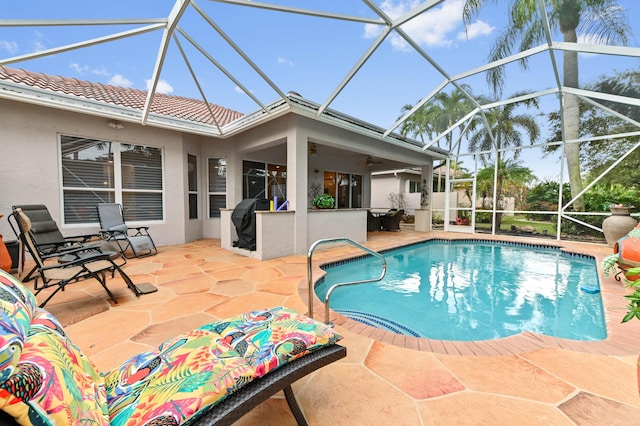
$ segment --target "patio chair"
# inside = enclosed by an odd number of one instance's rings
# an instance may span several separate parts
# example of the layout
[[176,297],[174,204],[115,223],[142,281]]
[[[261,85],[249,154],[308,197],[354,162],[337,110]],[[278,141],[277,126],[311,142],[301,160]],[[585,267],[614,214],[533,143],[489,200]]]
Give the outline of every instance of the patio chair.
[[[34,244],[41,256],[62,253],[69,250],[74,250],[82,247],[93,246],[99,246],[106,251],[101,234],[89,234],[66,237],[62,234],[57,224],[44,204],[31,204],[27,205],[16,205],[12,206],[12,212],[19,208],[29,217],[31,224],[31,234]],[[31,280],[35,271],[35,267],[21,279],[25,282]],[[9,219],[9,223],[19,241],[20,239],[19,231],[16,225]],[[23,248],[19,268],[20,272],[22,270],[24,258],[24,246]],[[11,219],[12,215],[8,217]]]
[[69,337],[57,319],[45,309],[37,308],[34,296],[16,278],[0,270],[0,325],[6,345],[0,347],[0,425],[31,424],[83,424],[102,425],[117,424],[172,425],[230,425],[276,393],[282,390],[298,425],[307,425],[306,420],[293,394],[292,384],[307,375],[346,356],[346,348],[336,343],[342,338],[331,327],[287,308],[277,307],[244,313],[205,325],[169,339],[156,347],[135,355],[110,371],[100,373],[91,361]]
[[386,231],[400,231],[400,223],[404,215],[404,210],[402,209],[397,211],[388,213],[388,214],[382,217],[382,229]]
[[373,214],[370,210],[367,210],[367,230],[368,232],[372,232],[379,231],[381,228],[381,216],[377,216]]
[[125,222],[122,206],[117,203],[100,203],[96,205],[101,228],[101,233],[110,241],[116,242],[122,254],[126,256],[129,249],[136,258],[154,255],[157,253],[157,249],[148,231],[149,227],[145,226],[133,227],[128,227]]
[[34,269],[38,272],[34,285],[34,292],[36,296],[43,290],[50,288],[55,288],[39,306],[43,307],[57,293],[64,290],[67,285],[82,280],[93,278],[97,280],[105,290],[115,304],[118,300],[106,285],[107,273],[113,274],[117,271],[130,289],[138,296],[153,289],[146,289],[150,284],[145,283],[145,291],[141,291],[132,281],[129,277],[112,258],[114,252],[102,252],[99,247],[82,247],[66,250],[61,253],[51,253],[45,256],[41,254],[33,238],[31,220],[18,206],[11,214],[19,227],[21,241],[28,250],[36,265]]

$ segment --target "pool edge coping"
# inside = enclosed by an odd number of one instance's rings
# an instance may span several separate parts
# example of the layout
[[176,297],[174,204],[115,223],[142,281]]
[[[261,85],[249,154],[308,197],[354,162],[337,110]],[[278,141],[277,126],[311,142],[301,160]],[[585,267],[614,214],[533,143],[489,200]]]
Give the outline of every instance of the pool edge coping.
[[[411,349],[443,354],[470,356],[515,355],[546,348],[556,348],[594,354],[620,356],[637,355],[640,351],[640,321],[621,323],[627,304],[624,296],[629,293],[622,284],[611,277],[605,278],[599,265],[602,259],[608,254],[604,250],[612,251],[609,247],[602,244],[539,240],[531,238],[524,242],[516,237],[463,234],[452,235],[425,235],[412,242],[398,242],[375,251],[381,252],[433,240],[441,240],[448,241],[461,240],[515,243],[533,246],[555,247],[565,252],[594,258],[597,264],[607,336],[604,340],[590,341],[581,341],[554,337],[526,331],[510,336],[496,339],[473,341],[452,341],[402,335],[373,327],[346,317],[330,309],[330,321],[335,325],[362,336],[381,342]],[[324,272],[320,266],[351,259],[360,255],[342,253],[319,261],[313,266],[314,274],[314,285],[323,278]],[[313,316],[317,319],[324,321],[324,303],[314,294]],[[304,279],[299,283],[298,294],[304,300],[308,300],[307,288],[309,283]]]

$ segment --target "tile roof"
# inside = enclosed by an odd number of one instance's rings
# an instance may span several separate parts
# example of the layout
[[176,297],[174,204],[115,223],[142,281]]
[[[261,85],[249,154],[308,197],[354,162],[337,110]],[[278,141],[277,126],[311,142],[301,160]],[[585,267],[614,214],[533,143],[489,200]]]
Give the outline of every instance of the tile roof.
[[[74,78],[57,76],[0,66],[0,80],[8,81],[33,87],[81,97],[142,111],[146,101],[147,91],[85,81]],[[158,114],[205,124],[216,125],[210,114],[205,102],[197,99],[156,93],[153,99],[150,112]],[[219,125],[223,126],[243,116],[245,114],[213,104],[209,104]]]

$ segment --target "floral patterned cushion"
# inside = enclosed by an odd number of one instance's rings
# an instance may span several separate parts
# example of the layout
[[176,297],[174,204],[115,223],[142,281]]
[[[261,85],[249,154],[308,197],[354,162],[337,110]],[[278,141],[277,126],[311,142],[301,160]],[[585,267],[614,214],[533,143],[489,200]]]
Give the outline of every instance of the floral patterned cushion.
[[100,374],[94,366],[70,340],[57,320],[46,310],[36,307],[36,299],[16,278],[0,270],[0,409],[12,416],[21,424],[55,425],[78,424],[105,425],[176,425],[193,422],[213,406],[251,381],[290,361],[318,348],[338,341],[341,337],[328,326],[283,307],[245,313],[222,321],[208,324],[166,341],[156,348],[133,357],[111,372]]
[[215,324],[203,326],[202,328],[208,328],[213,327],[214,331],[223,337],[224,341],[230,345],[256,369],[255,378],[262,376],[278,366],[302,356],[308,352],[320,347],[337,342],[341,337],[330,327],[287,308],[277,307],[273,309],[244,313]]
[[[0,276],[1,347],[2,366],[0,388],[0,407],[22,424],[62,425],[75,423],[80,419],[92,425],[109,425],[109,420],[107,413],[106,396],[100,375],[91,363],[69,339],[56,319],[44,309],[35,308],[35,298],[12,276],[2,272]],[[13,354],[13,361],[7,362],[8,355]]]
[[107,398],[112,425],[157,424],[181,424],[195,419],[209,407],[217,403],[252,380],[261,376],[283,364],[315,349],[338,341],[341,337],[328,326],[298,314],[294,310],[278,307],[273,309],[250,312],[219,322],[206,325],[165,342],[156,349],[135,356],[105,376]]
[[31,320],[36,306],[35,297],[28,291],[12,275],[0,269],[0,382],[6,380],[14,371],[20,358],[30,327]]

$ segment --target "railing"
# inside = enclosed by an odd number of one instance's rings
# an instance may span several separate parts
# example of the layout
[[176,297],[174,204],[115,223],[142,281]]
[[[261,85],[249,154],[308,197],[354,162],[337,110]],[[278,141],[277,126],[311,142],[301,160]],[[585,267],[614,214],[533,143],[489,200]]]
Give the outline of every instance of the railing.
[[325,323],[329,325],[329,300],[334,290],[339,287],[378,281],[379,281],[385,277],[387,268],[386,261],[383,255],[370,249],[347,238],[332,238],[328,239],[322,239],[313,243],[309,249],[307,256],[308,297],[309,299],[309,317],[313,318],[314,304],[314,292],[312,274],[312,259],[313,253],[318,246],[327,243],[332,243],[345,242],[370,254],[381,259],[382,263],[382,271],[380,276],[376,278],[364,280],[339,283],[334,284],[327,292],[324,300],[325,310]]

